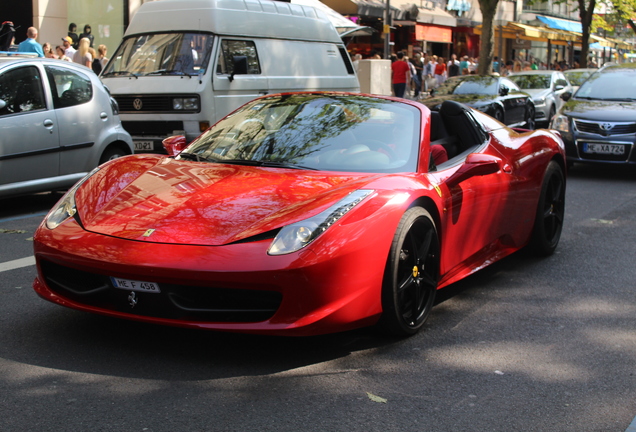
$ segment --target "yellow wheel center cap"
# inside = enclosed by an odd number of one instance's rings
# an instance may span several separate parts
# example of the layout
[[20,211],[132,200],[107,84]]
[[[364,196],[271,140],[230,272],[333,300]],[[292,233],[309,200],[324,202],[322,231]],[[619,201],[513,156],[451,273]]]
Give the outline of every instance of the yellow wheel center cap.
[[418,267],[416,266],[414,266],[412,272],[414,278],[418,277],[419,273]]

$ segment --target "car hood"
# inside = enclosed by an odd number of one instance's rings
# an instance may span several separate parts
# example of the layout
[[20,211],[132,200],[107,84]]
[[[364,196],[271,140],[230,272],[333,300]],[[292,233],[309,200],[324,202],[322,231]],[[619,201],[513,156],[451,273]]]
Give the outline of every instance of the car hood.
[[463,94],[459,95],[441,95],[422,100],[421,103],[433,110],[438,110],[440,105],[446,100],[450,100],[466,104],[473,107],[491,103],[495,100],[497,96],[491,95],[469,94]]
[[210,245],[223,245],[256,236],[317,214],[353,191],[361,188],[379,174],[339,173],[181,161],[155,155],[122,157],[110,163],[82,184],[75,196],[79,217],[84,228],[89,231],[119,238],[160,243]]
[[550,89],[523,89],[523,93],[524,92],[530,95],[533,99],[537,99],[548,96],[550,93]]
[[570,99],[562,108],[562,113],[578,119],[600,121],[623,122],[632,122],[636,121],[636,103],[632,102],[624,102],[576,99]]

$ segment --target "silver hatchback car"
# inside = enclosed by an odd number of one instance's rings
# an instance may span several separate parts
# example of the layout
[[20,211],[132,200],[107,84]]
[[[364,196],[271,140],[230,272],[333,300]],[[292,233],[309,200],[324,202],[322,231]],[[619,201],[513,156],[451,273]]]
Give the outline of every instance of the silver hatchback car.
[[562,72],[558,71],[544,70],[532,70],[513,73],[508,78],[520,87],[524,91],[532,96],[535,106],[535,122],[543,127],[547,126],[554,115],[564,103],[560,96],[566,93],[572,94],[573,88]]
[[0,197],[68,188],[98,165],[111,159],[133,153],[133,144],[130,136],[121,125],[117,104],[95,74],[88,68],[65,61],[9,55],[0,55]]

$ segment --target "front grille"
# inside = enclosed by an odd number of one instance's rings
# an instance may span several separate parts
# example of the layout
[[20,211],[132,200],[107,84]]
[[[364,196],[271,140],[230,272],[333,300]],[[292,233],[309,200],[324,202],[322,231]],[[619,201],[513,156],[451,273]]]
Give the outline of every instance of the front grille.
[[176,111],[173,107],[173,99],[176,97],[182,98],[187,97],[199,97],[196,95],[117,95],[112,97],[114,97],[118,103],[121,113],[177,113],[181,114],[186,113],[192,113],[199,112],[199,110],[188,110],[182,109]]
[[49,288],[57,294],[79,303],[108,310],[156,318],[184,320],[202,322],[257,322],[264,321],[272,317],[278,309],[282,300],[282,294],[274,291],[268,291],[195,286],[163,283],[159,282],[160,293],[135,292],[137,303],[132,308],[129,299],[130,291],[114,287],[109,277],[64,266],[42,259],[41,266],[43,276]]
[[164,137],[174,135],[175,131],[184,131],[184,126],[182,121],[122,121],[122,125],[127,132],[134,137],[145,136],[155,137],[154,136]]
[[608,136],[621,135],[636,134],[636,123],[630,122],[631,123],[621,122],[596,122],[579,120],[575,120],[576,129],[580,132],[594,134],[602,136]]

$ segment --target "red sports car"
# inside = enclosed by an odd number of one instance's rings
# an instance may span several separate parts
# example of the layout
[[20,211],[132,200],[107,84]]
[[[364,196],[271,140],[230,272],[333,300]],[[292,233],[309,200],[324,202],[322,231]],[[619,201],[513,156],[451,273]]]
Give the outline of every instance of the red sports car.
[[38,271],[34,287],[40,296],[59,305],[110,316],[184,327],[283,335],[321,334],[377,324],[382,329],[396,335],[411,335],[421,328],[433,306],[436,291],[526,246],[545,256],[555,251],[563,224],[566,179],[564,146],[559,134],[544,130],[531,131],[513,130],[482,113],[450,100],[434,113],[422,104],[402,99],[343,93],[288,93],[257,98],[223,119],[186,147],[181,138],[165,140],[171,156],[131,155],[103,164],[74,186],[53,208],[36,232],[34,245]]

